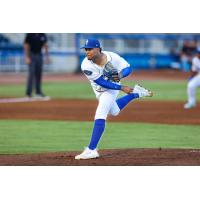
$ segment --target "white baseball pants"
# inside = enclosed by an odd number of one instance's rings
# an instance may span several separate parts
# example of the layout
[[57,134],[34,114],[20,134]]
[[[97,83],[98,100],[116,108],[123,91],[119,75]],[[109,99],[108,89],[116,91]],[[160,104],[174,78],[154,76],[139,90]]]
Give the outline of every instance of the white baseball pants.
[[193,79],[189,81],[187,87],[188,103],[191,104],[196,104],[196,90],[198,86],[199,88],[200,84],[200,74],[196,75],[196,76],[192,78]]
[[120,110],[116,102],[116,99],[119,93],[119,91],[117,90],[107,90],[103,92],[102,93],[97,95],[99,102],[96,112],[95,116],[95,120],[98,119],[107,119],[108,114],[115,116],[119,114]]

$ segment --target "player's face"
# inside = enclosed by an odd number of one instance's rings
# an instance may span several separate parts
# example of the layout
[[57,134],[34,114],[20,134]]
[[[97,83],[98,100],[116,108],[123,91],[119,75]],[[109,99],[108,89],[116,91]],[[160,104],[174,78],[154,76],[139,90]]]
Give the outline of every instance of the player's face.
[[87,60],[91,60],[98,56],[100,53],[99,48],[86,48],[85,50],[87,58],[89,59]]

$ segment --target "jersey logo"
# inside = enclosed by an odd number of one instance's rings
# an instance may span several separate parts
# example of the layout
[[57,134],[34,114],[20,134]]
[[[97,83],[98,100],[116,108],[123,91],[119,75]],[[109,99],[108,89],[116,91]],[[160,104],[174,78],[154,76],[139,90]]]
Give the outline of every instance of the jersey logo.
[[84,73],[89,76],[92,75],[92,71],[87,70],[83,70]]

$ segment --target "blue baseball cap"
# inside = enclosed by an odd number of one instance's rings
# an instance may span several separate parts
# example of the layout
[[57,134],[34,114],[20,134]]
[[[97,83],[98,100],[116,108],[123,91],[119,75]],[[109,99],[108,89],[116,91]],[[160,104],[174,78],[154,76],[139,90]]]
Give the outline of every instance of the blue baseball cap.
[[88,48],[101,48],[100,42],[96,39],[87,39],[84,46],[81,47],[81,49]]

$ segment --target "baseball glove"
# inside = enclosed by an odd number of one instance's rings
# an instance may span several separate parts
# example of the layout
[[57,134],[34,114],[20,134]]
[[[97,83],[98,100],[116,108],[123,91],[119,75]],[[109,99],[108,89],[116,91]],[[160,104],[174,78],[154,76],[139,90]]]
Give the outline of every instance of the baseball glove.
[[117,69],[114,68],[111,62],[108,62],[105,66],[103,70],[103,75],[105,79],[113,82],[118,82],[120,81],[119,74],[117,70]]

